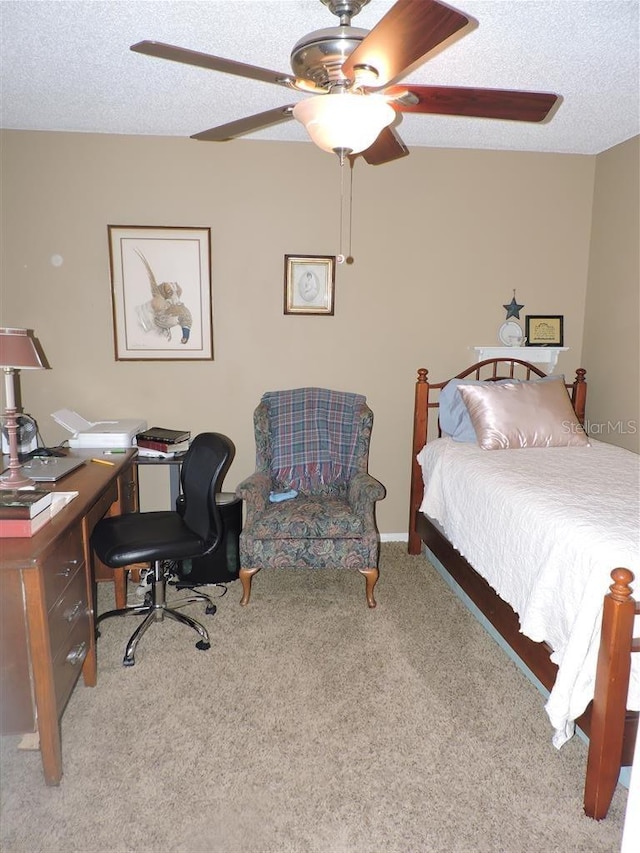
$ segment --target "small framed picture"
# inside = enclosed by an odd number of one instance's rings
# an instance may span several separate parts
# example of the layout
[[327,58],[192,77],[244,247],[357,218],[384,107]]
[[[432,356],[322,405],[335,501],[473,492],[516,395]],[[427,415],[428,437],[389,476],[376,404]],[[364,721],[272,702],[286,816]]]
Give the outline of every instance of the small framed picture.
[[108,225],[108,232],[112,293],[115,357],[117,361],[162,360],[213,360],[213,344],[211,278],[211,236],[209,227],[122,226]]
[[539,347],[550,346],[563,347],[563,315],[526,315],[525,320],[525,331],[526,345]]
[[335,256],[285,255],[284,302],[284,314],[315,315],[334,315],[335,275]]

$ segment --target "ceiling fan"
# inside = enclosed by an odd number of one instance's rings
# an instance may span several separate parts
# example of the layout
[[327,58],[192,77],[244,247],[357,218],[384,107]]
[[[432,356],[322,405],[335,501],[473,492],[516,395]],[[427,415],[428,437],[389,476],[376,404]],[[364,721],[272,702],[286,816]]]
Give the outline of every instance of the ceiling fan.
[[435,0],[398,0],[371,31],[351,26],[351,20],[370,0],[321,0],[339,19],[339,26],[314,31],[303,37],[294,46],[290,58],[293,74],[282,73],[159,42],[145,40],[131,46],[131,51],[278,85],[309,94],[309,98],[237,120],[194,134],[191,138],[207,141],[225,141],[292,119],[300,120],[318,147],[337,153],[342,162],[345,156],[361,155],[368,164],[379,165],[407,155],[408,149],[392,126],[401,112],[439,114],[534,122],[544,121],[558,99],[556,94],[491,89],[412,85],[396,85],[397,81],[426,59],[427,54],[464,28],[471,29],[476,24],[460,12]]

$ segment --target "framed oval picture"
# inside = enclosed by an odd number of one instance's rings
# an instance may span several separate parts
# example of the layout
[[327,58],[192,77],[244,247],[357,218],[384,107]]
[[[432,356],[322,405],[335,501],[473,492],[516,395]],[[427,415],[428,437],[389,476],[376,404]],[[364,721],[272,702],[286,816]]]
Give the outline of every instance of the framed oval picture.
[[284,314],[321,315],[333,315],[334,311],[335,276],[335,256],[285,255],[284,306]]

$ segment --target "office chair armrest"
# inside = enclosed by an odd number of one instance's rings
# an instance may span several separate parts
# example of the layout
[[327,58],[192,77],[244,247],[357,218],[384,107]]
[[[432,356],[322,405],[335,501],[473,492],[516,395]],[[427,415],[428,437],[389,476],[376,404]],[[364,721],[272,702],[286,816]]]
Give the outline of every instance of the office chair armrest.
[[365,517],[367,526],[374,526],[373,508],[376,501],[384,498],[386,494],[386,489],[382,484],[369,474],[365,472],[359,472],[353,476],[349,483],[347,497],[350,507],[354,513]]
[[246,524],[250,523],[254,515],[265,510],[269,501],[269,496],[272,486],[271,475],[268,473],[256,471],[237,486],[235,494],[245,502],[246,514]]

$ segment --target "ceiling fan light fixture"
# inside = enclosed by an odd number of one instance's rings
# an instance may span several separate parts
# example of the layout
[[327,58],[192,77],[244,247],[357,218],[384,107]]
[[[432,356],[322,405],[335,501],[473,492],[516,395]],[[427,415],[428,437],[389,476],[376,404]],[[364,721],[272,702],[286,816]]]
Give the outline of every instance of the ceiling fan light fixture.
[[356,95],[348,93],[336,93],[325,95],[314,96],[298,103],[293,110],[293,117],[304,125],[313,142],[324,151],[331,152],[340,151],[355,154],[365,150],[373,144],[382,130],[394,121],[395,111],[382,96],[372,95]]

